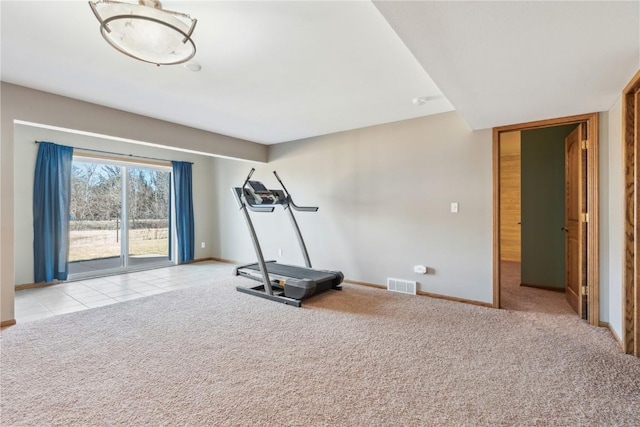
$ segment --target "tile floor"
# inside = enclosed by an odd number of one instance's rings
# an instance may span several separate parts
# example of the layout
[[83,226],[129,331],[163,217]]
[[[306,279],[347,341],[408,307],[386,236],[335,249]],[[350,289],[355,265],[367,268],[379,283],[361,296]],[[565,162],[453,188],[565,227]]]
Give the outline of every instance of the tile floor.
[[25,322],[77,311],[98,307],[187,287],[208,283],[214,280],[228,278],[232,276],[233,265],[211,261],[190,264],[143,271],[71,282],[50,286],[16,291],[15,302],[15,314],[17,322]]

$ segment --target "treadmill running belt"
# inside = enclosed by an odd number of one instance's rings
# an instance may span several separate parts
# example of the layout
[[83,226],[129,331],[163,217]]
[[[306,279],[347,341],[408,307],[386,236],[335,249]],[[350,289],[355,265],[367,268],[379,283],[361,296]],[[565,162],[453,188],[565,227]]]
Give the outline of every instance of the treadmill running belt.
[[[319,283],[328,280],[334,280],[337,276],[330,272],[326,272],[310,269],[304,267],[294,266],[272,262],[266,262],[268,273],[298,279],[309,279]],[[253,264],[243,267],[251,270],[260,271],[259,264]]]

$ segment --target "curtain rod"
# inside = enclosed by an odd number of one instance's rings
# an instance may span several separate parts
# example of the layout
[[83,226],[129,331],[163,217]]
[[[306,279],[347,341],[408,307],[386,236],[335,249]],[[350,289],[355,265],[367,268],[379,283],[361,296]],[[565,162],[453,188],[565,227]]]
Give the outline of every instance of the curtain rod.
[[[143,159],[159,161],[168,162],[173,162],[170,160],[162,159],[150,157],[136,155],[119,153],[100,150],[84,148],[74,147],[71,148],[76,148],[80,150],[94,152],[98,153],[115,155],[120,156],[130,157]],[[36,140],[35,143],[37,144],[41,142]],[[195,164],[192,162],[188,162],[186,163]]]

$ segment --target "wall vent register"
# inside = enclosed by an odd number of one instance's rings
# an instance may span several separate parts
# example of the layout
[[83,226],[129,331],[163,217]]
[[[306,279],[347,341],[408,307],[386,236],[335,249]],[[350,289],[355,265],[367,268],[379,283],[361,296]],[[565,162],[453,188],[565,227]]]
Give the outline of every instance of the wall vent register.
[[401,280],[403,279],[387,278],[387,288],[389,291],[408,294],[416,295],[417,291],[417,282],[413,281]]

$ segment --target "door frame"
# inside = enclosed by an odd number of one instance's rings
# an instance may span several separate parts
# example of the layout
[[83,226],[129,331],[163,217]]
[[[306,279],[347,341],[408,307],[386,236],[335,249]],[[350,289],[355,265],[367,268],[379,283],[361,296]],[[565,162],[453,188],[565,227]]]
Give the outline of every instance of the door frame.
[[622,348],[625,353],[633,354],[640,357],[640,256],[640,220],[638,216],[640,209],[640,147],[640,96],[636,98],[635,94],[640,88],[640,71],[638,71],[622,92],[622,128],[624,172],[624,249],[623,288],[623,327]]
[[[599,128],[598,113],[585,114],[545,120],[497,127],[493,128],[493,289],[493,308],[500,308],[500,281],[501,277],[500,258],[500,134],[504,132],[521,131],[572,124],[585,124],[587,132],[588,147],[587,152],[587,182],[586,186],[588,211],[587,234],[587,282],[588,324],[599,326],[599,172],[598,156],[599,150]],[[640,273],[640,260],[637,268]]]

